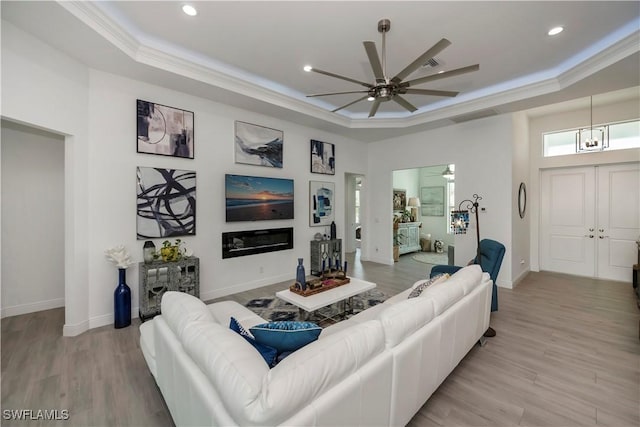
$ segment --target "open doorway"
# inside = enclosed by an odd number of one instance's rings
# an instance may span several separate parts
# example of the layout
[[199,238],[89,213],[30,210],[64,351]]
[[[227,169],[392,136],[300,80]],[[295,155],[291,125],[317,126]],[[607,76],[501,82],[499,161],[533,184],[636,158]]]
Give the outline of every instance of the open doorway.
[[394,198],[394,229],[393,250],[400,256],[410,256],[417,261],[429,264],[448,264],[453,261],[454,237],[450,227],[450,214],[455,205],[455,164],[443,164],[393,171],[393,196],[400,195],[401,202],[397,205]]
[[1,154],[2,207],[2,318],[60,307],[65,305],[65,219],[64,215],[65,191],[64,163],[65,157],[65,141],[63,136],[2,119],[1,126],[2,139]]
[[345,173],[345,237],[344,241],[345,247],[345,253],[350,253],[355,252],[362,247],[362,241],[364,237],[362,211],[361,206],[363,206],[364,175],[348,173]]

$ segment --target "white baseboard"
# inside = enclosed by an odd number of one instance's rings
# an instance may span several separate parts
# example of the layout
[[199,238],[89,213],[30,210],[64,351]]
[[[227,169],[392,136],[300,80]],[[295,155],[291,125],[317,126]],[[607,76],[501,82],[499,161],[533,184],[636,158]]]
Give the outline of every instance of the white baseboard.
[[58,298],[54,299],[45,301],[40,301],[26,304],[22,304],[9,307],[5,307],[1,309],[0,318],[8,317],[25,314],[46,310],[57,308],[64,307],[64,298]]
[[394,263],[393,259],[388,259],[380,257],[372,257],[367,259],[363,259],[361,260],[366,261],[378,263],[386,265],[393,265]]
[[203,301],[207,301],[218,298],[237,293],[242,292],[285,281],[293,280],[296,279],[289,274],[282,275],[241,284],[220,289],[217,289],[200,293],[200,299]]
[[[89,319],[89,329],[91,329],[114,324],[114,314],[112,313],[102,315],[93,317]],[[139,307],[132,307],[132,319],[139,317]]]
[[525,269],[521,274],[517,276],[513,282],[513,288],[514,288],[529,274],[530,270],[529,269]]
[[89,330],[89,320],[84,321],[73,325],[65,324],[63,327],[63,336],[70,337],[80,335],[80,334]]

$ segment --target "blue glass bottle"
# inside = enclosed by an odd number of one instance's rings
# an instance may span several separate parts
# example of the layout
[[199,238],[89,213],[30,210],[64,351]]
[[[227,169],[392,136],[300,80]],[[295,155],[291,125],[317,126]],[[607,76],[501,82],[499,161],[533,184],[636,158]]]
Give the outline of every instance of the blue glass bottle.
[[130,289],[126,283],[126,269],[122,268],[119,268],[119,283],[114,292],[114,328],[123,328],[131,324],[131,293]]
[[300,285],[300,286],[303,291],[307,289],[306,282],[306,276],[304,267],[303,262],[303,258],[298,258],[298,263],[296,273],[296,280]]

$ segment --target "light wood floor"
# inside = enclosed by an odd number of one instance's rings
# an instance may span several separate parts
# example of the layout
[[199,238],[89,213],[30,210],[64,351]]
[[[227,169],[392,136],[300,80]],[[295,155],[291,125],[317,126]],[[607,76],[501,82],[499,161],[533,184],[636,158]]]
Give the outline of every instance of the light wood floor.
[[[630,284],[602,281],[549,273],[531,273],[515,290],[499,289],[499,311],[492,314],[491,323],[498,333],[483,347],[475,346],[411,421],[409,426],[575,426],[606,425],[619,427],[640,425],[640,369],[639,312]],[[62,308],[2,319],[1,326],[2,360],[1,397],[2,409],[69,409],[70,421],[1,421],[3,426],[59,425],[90,426],[172,426],[171,418],[139,349],[137,320],[128,328],[116,330],[111,327],[96,328],[77,337],[60,337],[64,314]],[[392,296],[428,273],[431,266],[414,261],[406,254],[392,267],[347,258],[352,268],[351,275],[377,282],[379,289]],[[278,284],[228,297],[243,303],[253,298],[272,294],[284,286]]]

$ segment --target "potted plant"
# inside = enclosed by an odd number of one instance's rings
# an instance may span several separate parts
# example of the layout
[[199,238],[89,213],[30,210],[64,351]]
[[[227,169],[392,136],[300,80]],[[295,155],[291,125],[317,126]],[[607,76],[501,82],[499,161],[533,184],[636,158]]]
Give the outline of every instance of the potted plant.
[[182,243],[181,239],[176,239],[174,243],[168,240],[165,240],[162,247],[160,249],[160,253],[162,260],[166,262],[171,261],[177,261],[181,259],[183,255],[183,250],[181,247]]
[[398,223],[400,222],[401,218],[400,216],[396,216],[395,218],[394,216],[393,227],[393,258],[394,262],[398,262],[399,260],[399,253],[400,237],[398,234]]

